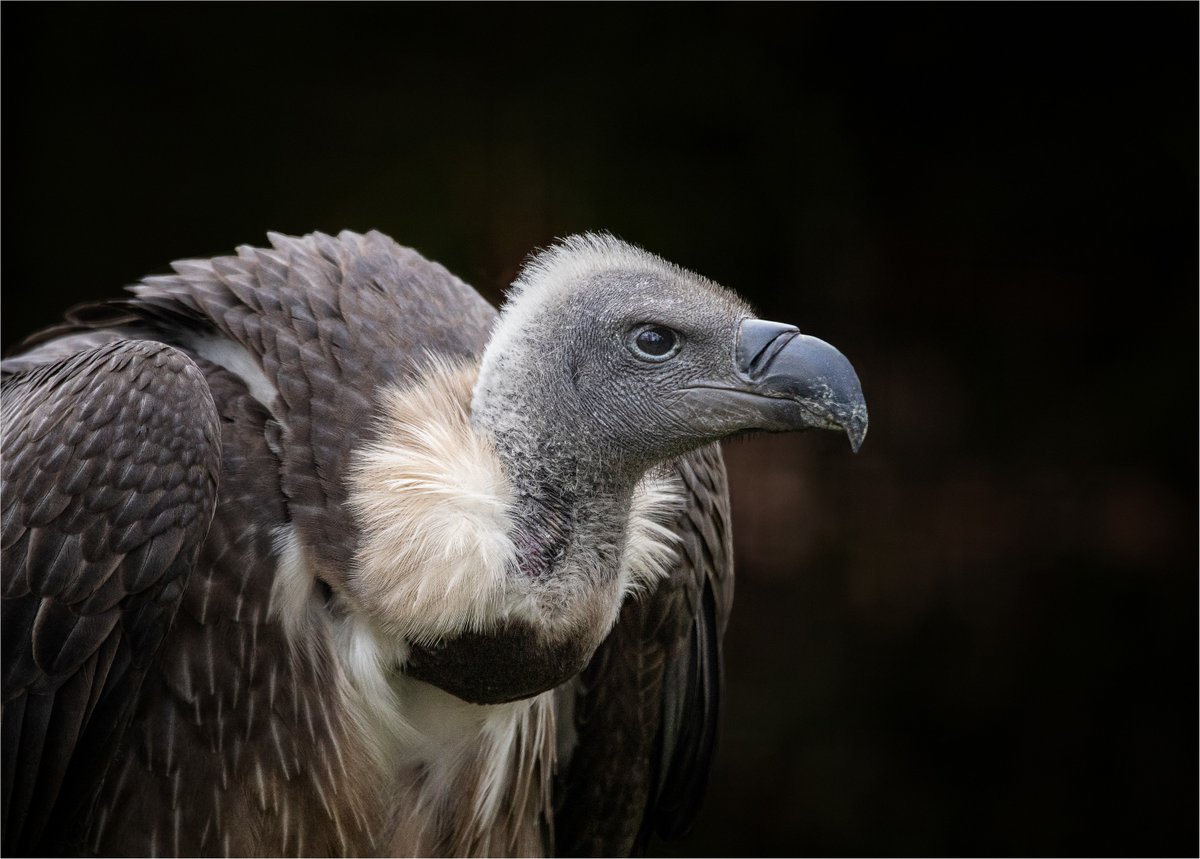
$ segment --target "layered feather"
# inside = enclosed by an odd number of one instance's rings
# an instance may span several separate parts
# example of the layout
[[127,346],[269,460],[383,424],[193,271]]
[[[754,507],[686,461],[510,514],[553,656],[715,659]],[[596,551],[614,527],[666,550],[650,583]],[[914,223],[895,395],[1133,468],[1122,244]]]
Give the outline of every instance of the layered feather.
[[516,550],[511,539],[511,489],[489,442],[469,428],[469,401],[478,366],[448,363],[433,359],[423,374],[423,382],[404,389],[388,388],[382,392],[382,416],[378,438],[355,456],[350,472],[350,503],[362,533],[360,547],[346,585],[359,607],[391,634],[409,642],[430,643],[458,633],[483,630],[496,619],[505,595],[506,572],[515,564]]

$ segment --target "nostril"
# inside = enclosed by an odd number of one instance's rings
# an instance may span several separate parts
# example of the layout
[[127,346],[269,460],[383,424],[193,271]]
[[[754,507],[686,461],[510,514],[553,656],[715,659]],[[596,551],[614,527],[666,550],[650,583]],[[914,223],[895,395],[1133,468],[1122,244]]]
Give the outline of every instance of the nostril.
[[752,360],[748,370],[750,376],[755,377],[770,366],[776,355],[782,350],[796,337],[801,333],[797,330],[791,330],[780,334],[767,344],[763,348]]
[[794,326],[762,319],[747,319],[742,322],[739,335],[736,357],[738,370],[744,375],[753,378],[765,370],[774,358],[794,337],[799,335],[799,330]]

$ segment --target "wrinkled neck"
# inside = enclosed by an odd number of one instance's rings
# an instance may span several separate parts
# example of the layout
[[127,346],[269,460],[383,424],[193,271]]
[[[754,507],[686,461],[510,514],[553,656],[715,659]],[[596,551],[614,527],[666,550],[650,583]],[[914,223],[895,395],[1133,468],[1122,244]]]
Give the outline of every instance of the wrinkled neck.
[[518,550],[520,571],[528,577],[544,578],[560,574],[568,567],[588,572],[588,577],[616,575],[632,492],[643,473],[618,465],[616,451],[604,443],[600,430],[581,407],[567,366],[545,363],[536,344],[508,341],[502,354],[485,354],[473,392],[470,418],[473,431],[489,439],[514,492],[513,541]]
[[512,538],[518,553],[518,568],[523,575],[539,579],[563,576],[568,570],[589,579],[606,579],[617,574],[633,487],[613,480],[601,470],[572,468],[573,463],[558,460],[531,465],[527,457],[506,459],[501,455],[501,462],[514,488]]

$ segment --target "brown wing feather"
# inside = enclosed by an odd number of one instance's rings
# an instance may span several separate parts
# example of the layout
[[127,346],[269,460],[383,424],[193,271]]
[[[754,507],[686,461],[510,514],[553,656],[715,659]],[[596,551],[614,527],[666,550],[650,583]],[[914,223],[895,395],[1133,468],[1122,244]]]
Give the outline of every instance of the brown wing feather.
[[[270,416],[234,375],[198,358],[221,415],[223,448],[219,505],[172,626],[143,683],[142,695],[127,731],[129,739],[114,760],[87,831],[86,846],[101,855],[127,856],[148,855],[360,855],[369,850],[372,821],[343,813],[340,823],[332,818],[345,808],[354,788],[347,773],[362,781],[369,770],[347,752],[338,751],[339,713],[326,696],[333,673],[328,640],[315,632],[295,650],[269,606],[279,557],[273,549],[278,527],[287,523],[286,500],[279,489],[279,464],[266,439]],[[321,599],[315,582],[312,599]]]
[[214,509],[219,462],[218,425],[212,398],[196,366],[177,350],[157,343],[117,340],[41,367],[5,374],[3,393],[3,728],[4,852],[56,852],[86,813],[131,710],[147,666],[171,620]]
[[675,467],[687,491],[687,504],[672,526],[681,541],[679,561],[669,577],[652,594],[627,602],[616,626],[581,677],[580,692],[574,706],[577,742],[559,787],[559,809],[556,819],[556,851],[562,855],[624,855],[641,850],[652,830],[673,838],[688,830],[704,791],[715,742],[721,683],[721,639],[732,603],[733,565],[725,471],[719,446],[711,445],[678,460]]
[[290,502],[290,512],[307,548],[318,558],[321,575],[336,585],[354,556],[354,527],[345,504],[344,475],[348,457],[370,427],[377,386],[408,378],[430,352],[453,358],[480,356],[497,313],[480,295],[448,270],[380,233],[344,231],[335,237],[316,232],[300,238],[270,234],[272,248],[239,247],[236,256],[173,262],[174,274],[150,277],[130,289],[135,297],[74,307],[67,323],[28,339],[24,345],[50,350],[62,336],[106,328],[161,340],[190,349],[192,336],[218,335],[245,348],[279,394],[279,408],[286,417],[282,447],[290,453],[282,462],[282,488]]

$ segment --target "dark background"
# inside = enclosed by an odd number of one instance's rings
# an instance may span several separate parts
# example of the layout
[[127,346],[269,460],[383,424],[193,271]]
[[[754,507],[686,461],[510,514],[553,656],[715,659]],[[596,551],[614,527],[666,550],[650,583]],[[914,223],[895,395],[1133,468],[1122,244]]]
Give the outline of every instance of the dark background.
[[833,435],[757,438],[728,448],[739,567],[738,601],[727,639],[727,705],[710,794],[691,837],[653,849],[682,854],[1197,854],[1197,821],[1197,25],[1197,4],[481,6],[46,6],[3,6],[3,338],[6,348],[75,301],[106,296],[181,257],[216,255],[281,232],[378,228],[447,265],[495,301],[529,250],[580,229],[606,229],[742,291],[769,318],[791,321],[839,346],[857,365],[871,409],[871,433],[857,458]]

